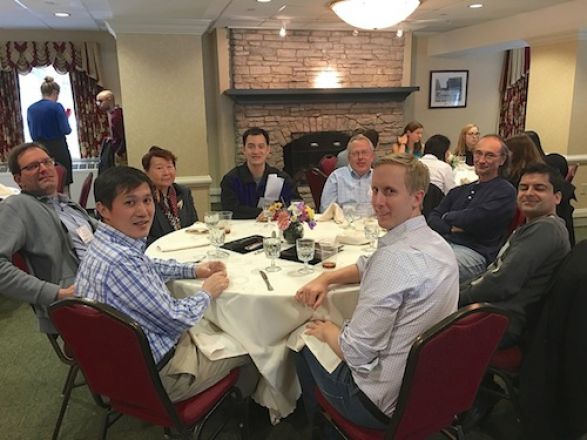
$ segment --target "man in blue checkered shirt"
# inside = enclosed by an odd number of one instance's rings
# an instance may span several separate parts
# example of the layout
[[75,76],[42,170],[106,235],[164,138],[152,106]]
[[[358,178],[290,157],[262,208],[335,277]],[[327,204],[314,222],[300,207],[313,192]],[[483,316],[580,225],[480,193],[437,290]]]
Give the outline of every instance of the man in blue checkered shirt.
[[[151,259],[144,254],[146,239],[153,220],[154,208],[152,183],[142,171],[128,167],[113,167],[99,176],[95,184],[96,208],[102,220],[79,268],[76,280],[76,294],[107,304],[126,314],[139,323],[147,337],[155,361],[158,365],[162,382],[172,401],[183,400],[206,389],[227,375],[231,369],[250,362],[248,355],[211,361],[199,351],[187,331],[200,320],[210,303],[224,291],[229,282],[224,264],[220,262],[211,262],[197,265],[180,263],[174,260]],[[171,296],[165,284],[169,280],[179,278],[205,278],[201,289],[186,298],[176,299]]]

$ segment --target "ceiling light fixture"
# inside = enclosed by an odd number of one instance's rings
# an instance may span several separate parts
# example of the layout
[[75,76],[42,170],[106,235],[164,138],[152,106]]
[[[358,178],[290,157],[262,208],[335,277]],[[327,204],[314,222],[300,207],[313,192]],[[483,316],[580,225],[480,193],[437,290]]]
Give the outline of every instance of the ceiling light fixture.
[[263,3],[267,3],[271,1],[272,0],[257,0],[257,2]]
[[480,3],[477,3],[469,5],[469,8],[475,9],[476,8],[482,8],[483,6],[484,5]]
[[420,4],[420,0],[331,0],[329,7],[344,21],[350,25],[361,29],[372,30],[388,28],[402,21],[415,11]]
[[282,26],[279,31],[279,36],[283,38],[287,35],[287,31],[286,30],[285,25],[282,25]]
[[57,17],[65,18],[66,17],[70,17],[71,15],[70,13],[64,12],[57,12],[53,14]]

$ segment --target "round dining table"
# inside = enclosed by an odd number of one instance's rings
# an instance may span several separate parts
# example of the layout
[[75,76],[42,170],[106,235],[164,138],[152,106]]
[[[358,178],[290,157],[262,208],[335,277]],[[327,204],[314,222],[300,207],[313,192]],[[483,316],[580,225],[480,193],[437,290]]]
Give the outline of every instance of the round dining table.
[[[277,265],[282,269],[277,272],[265,272],[273,290],[269,290],[259,271],[269,266],[270,261],[260,248],[244,254],[228,251],[228,257],[222,260],[226,265],[230,282],[228,287],[209,307],[200,325],[204,325],[208,321],[237,341],[251,358],[260,372],[261,378],[252,397],[260,404],[268,408],[273,423],[293,412],[301,391],[295,371],[294,354],[288,347],[288,337],[312,318],[328,319],[339,325],[350,318],[356,306],[359,289],[359,285],[333,286],[321,307],[316,310],[298,303],[294,296],[298,289],[324,271],[320,263],[314,266],[314,272],[308,275],[298,272],[303,266],[301,262],[277,259]],[[195,228],[201,233],[191,232],[189,227],[161,237],[147,249],[146,254],[151,257],[165,259],[174,259],[180,262],[208,261],[216,259],[208,256],[213,250],[201,228]],[[271,237],[274,227],[251,220],[236,220],[231,223],[230,233],[226,235],[226,242],[256,235]],[[312,231],[304,224],[304,237],[319,240],[331,240],[342,234],[348,236],[350,231],[332,221],[319,222]],[[193,294],[200,288],[202,281],[197,279],[169,281],[168,286],[173,296],[179,298]],[[354,264],[361,255],[366,253],[363,246],[347,245],[335,256],[337,268],[350,264]],[[220,338],[211,338],[205,341],[197,341],[199,347],[203,345],[217,343]],[[283,243],[283,249],[290,245]],[[362,232],[352,231],[356,235]]]

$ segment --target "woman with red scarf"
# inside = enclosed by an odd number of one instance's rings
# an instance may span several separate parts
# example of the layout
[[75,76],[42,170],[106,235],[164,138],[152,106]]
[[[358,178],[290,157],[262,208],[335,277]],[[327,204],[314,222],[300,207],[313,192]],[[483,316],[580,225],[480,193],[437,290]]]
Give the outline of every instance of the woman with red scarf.
[[182,185],[174,183],[176,175],[176,162],[177,158],[172,152],[153,145],[142,159],[143,168],[156,187],[154,220],[147,241],[147,246],[160,237],[176,230],[192,225],[198,219],[190,189]]

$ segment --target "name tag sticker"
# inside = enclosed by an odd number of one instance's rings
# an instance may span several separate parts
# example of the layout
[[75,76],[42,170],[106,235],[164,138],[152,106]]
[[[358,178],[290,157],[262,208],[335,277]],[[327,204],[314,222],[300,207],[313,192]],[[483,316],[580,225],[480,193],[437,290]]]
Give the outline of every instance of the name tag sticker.
[[89,227],[84,225],[85,226],[80,226],[76,231],[76,232],[81,239],[85,244],[89,244],[89,243],[93,238],[93,234]]

